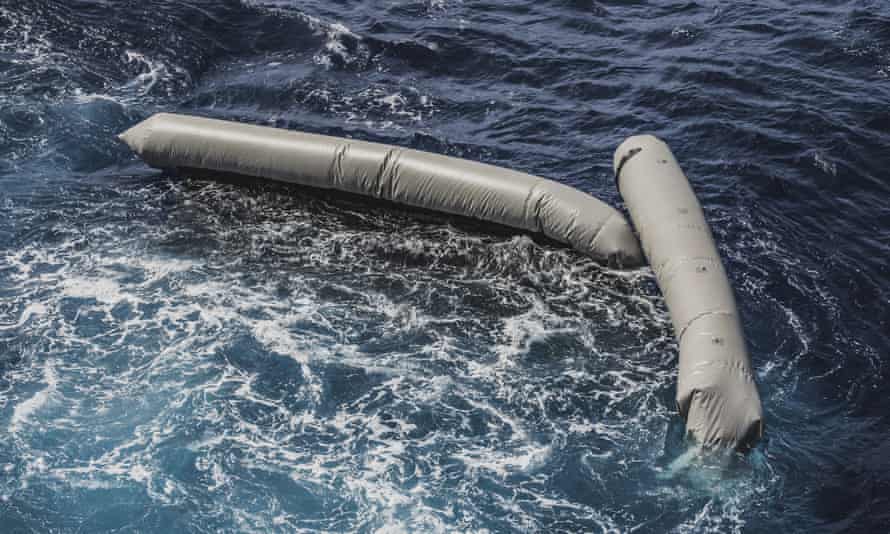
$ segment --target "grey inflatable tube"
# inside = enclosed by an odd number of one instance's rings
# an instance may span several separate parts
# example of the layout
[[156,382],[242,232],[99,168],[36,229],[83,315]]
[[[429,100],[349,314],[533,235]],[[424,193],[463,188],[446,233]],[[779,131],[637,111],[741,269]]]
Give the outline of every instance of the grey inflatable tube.
[[[399,147],[162,112],[133,127],[119,136],[151,166],[165,169],[197,169],[286,182],[359,194],[421,208],[465,216],[550,236],[603,263],[630,268],[644,264],[644,255],[628,222],[618,211],[589,195],[550,180],[489,165]],[[677,401],[689,434],[707,448],[745,448],[762,435],[762,411],[732,291],[700,207],[688,181],[667,146],[653,136],[637,136],[624,141],[614,156],[619,189],[628,207],[671,314],[680,349]]]
[[688,180],[667,145],[652,135],[630,137],[618,147],[614,160],[617,182],[671,315],[680,353],[677,399],[679,412],[686,420],[687,432],[706,448],[747,448],[763,435],[761,400],[756,387],[734,296],[705,218]]
[[644,261],[638,242],[629,224],[621,213],[595,198],[573,188],[542,178],[485,164],[393,146],[190,116],[162,113],[155,115],[124,132],[120,137],[152,167],[170,169],[200,169],[274,180],[359,194],[416,207],[465,216],[544,235],[568,245],[600,262],[620,267],[638,267]]

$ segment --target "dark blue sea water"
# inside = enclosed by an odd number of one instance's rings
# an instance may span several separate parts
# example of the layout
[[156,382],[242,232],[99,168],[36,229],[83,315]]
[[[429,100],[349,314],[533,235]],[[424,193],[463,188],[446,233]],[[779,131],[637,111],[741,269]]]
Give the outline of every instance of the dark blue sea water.
[[[890,2],[872,1],[467,0],[0,0],[0,532],[888,532],[890,524]],[[273,185],[248,186],[166,175],[145,167],[114,136],[157,111],[175,111],[402,145],[497,164],[553,178],[620,205],[611,174],[611,151],[629,134],[653,132],[669,141],[699,193],[737,291],[765,409],[766,437],[750,455],[726,460],[689,458],[673,403],[678,351],[651,271],[615,272],[550,243],[444,217],[431,217]]]

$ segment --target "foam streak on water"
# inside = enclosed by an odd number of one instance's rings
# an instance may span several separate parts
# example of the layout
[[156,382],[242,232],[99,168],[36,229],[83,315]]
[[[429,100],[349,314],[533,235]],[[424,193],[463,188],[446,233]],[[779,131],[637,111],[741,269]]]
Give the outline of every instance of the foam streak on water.
[[[327,2],[278,0],[129,2],[12,0],[0,4],[0,517],[4,531],[371,532],[641,532],[878,531],[889,522],[886,412],[888,289],[887,193],[889,14],[883,2],[725,4],[658,2],[519,1],[496,4],[469,1]],[[231,184],[150,171],[116,140],[116,134],[156,111],[176,111],[403,145],[544,174],[618,204],[609,164],[612,150],[625,135],[649,130],[667,137],[694,181],[736,287],[767,416],[767,439],[748,456],[710,457],[688,446],[675,411],[676,352],[670,322],[650,270],[616,273],[550,243],[465,221],[399,210],[282,186]]]

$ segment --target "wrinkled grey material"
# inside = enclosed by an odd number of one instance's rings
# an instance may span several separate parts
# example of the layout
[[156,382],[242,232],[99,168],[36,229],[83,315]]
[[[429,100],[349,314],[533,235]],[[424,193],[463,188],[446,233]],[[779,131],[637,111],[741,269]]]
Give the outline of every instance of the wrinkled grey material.
[[667,145],[652,135],[630,137],[616,150],[614,164],[619,190],[629,210],[644,250],[666,300],[679,346],[680,355],[677,397],[678,409],[686,421],[687,432],[706,448],[746,448],[760,438],[763,431],[761,402],[754,379],[734,296],[705,218],[688,180]]
[[635,267],[643,264],[643,257],[632,229],[621,213],[597,199],[570,187],[542,178],[480,163],[393,146],[190,116],[162,113],[153,116],[123,133],[120,137],[152,167],[170,169],[186,168],[225,172],[365,195],[411,206],[470,217],[545,235],[602,262],[617,266]]

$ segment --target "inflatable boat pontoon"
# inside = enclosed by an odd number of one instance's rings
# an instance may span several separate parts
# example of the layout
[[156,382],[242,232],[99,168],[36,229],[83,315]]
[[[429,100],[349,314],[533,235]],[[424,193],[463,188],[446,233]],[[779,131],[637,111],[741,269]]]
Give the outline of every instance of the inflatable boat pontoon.
[[639,242],[623,214],[592,196],[550,180],[480,163],[393,146],[190,116],[160,113],[127,130],[120,136],[147,164],[160,169],[210,171],[285,182],[358,194],[411,206],[460,215],[541,234],[568,245],[602,263],[621,268],[634,268],[645,264],[640,242],[652,267],[671,314],[680,349],[677,403],[691,437],[706,448],[747,448],[762,435],[762,410],[734,298],[704,215],[688,181],[668,147],[654,136],[628,138],[615,153],[615,169],[618,185],[639,234]]

